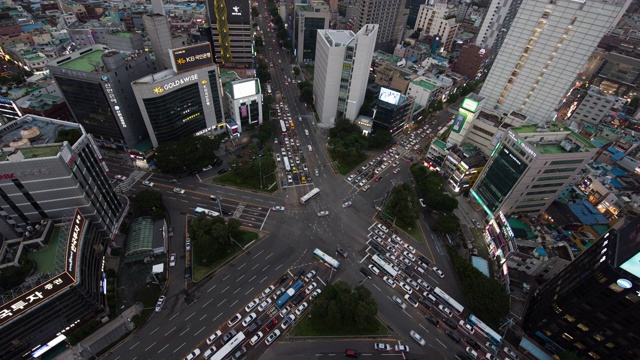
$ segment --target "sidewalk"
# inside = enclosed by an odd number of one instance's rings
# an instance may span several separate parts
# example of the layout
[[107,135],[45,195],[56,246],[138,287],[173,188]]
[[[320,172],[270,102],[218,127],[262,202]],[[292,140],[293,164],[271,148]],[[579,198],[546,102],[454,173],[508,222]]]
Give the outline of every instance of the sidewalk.
[[54,358],[56,360],[71,360],[88,359],[95,355],[103,349],[115,342],[127,333],[134,329],[134,324],[129,320],[134,316],[140,314],[143,304],[137,303],[124,311],[123,313],[74,346],[60,355]]

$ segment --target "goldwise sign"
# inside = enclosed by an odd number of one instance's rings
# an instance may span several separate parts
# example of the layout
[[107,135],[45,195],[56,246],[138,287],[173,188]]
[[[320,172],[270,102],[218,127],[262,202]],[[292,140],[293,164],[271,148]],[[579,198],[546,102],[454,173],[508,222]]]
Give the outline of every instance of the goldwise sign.
[[175,79],[168,82],[161,86],[158,86],[153,89],[154,94],[161,94],[165,91],[171,90],[171,89],[182,86],[182,85],[187,84],[193,81],[198,81],[198,73],[190,75],[179,78],[173,78]]
[[76,209],[70,229],[67,241],[67,246],[65,262],[65,271],[23,294],[0,306],[0,326],[23,314],[62,291],[75,284],[77,279],[77,271],[79,243],[82,237],[86,221],[83,215]]

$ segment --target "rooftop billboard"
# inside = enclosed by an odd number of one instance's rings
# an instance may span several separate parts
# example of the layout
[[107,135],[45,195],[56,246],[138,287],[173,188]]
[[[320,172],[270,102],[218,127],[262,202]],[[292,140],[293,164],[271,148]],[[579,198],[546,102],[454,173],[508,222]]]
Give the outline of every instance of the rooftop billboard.
[[191,46],[170,50],[170,55],[172,62],[173,69],[178,73],[188,71],[197,68],[213,65],[213,57],[211,51],[211,47],[209,43],[202,43]]
[[395,105],[397,105],[400,99],[401,93],[397,91],[382,87],[379,96],[379,100]]

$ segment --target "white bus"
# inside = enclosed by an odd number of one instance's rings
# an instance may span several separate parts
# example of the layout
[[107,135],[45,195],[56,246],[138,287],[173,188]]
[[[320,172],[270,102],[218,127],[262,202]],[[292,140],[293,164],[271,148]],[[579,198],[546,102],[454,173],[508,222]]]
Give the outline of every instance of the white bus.
[[464,307],[452,298],[442,290],[438,287],[436,287],[434,291],[434,294],[439,297],[442,301],[449,305],[456,314],[461,315],[464,310]]
[[227,343],[218,350],[213,356],[208,359],[211,360],[220,360],[224,359],[230,355],[232,351],[236,349],[246,338],[245,333],[241,331]]
[[286,172],[287,171],[291,171],[291,169],[288,157],[282,157]]
[[327,254],[320,250],[316,248],[313,253],[316,257],[317,257],[322,261],[333,268],[333,269],[337,270],[340,265],[340,263],[336,260]]
[[281,130],[282,134],[286,134],[287,133],[287,129],[284,121],[282,120],[280,120],[280,122]]
[[197,216],[203,213],[203,214],[213,217],[220,216],[220,213],[217,212],[212,210],[207,209],[200,207],[196,207],[194,211],[195,215]]
[[320,190],[319,188],[314,188],[308,193],[302,197],[300,199],[301,204],[305,204],[313,198],[319,194]]
[[392,266],[384,260],[377,254],[374,254],[371,258],[371,262],[378,267],[384,272],[391,277],[394,278],[397,276],[398,272],[394,270]]

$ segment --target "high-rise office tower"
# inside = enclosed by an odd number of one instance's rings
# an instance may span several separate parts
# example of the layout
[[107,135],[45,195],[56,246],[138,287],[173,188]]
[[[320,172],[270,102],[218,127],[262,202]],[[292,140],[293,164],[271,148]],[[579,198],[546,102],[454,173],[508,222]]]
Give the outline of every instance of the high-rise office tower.
[[404,30],[406,18],[405,13],[405,4],[406,0],[356,0],[354,7],[354,18],[350,19],[353,24],[353,30],[357,32],[364,26],[368,24],[376,24],[379,26],[376,46],[376,50],[383,50],[388,52],[392,52],[395,45],[399,42]]
[[458,25],[455,17],[452,17],[456,11],[455,7],[449,4],[444,0],[435,3],[431,2],[427,5],[421,5],[414,28],[422,30],[422,35],[436,36],[440,36],[440,42],[446,51],[450,51],[453,43],[454,38],[458,29]]
[[640,359],[640,347],[638,341],[640,334],[640,218],[626,220],[623,225],[610,230],[583,252],[572,262],[537,290],[531,300],[525,316],[524,330],[546,347],[558,354],[566,351],[575,351],[584,359],[610,359],[631,360]]
[[631,0],[603,0],[583,1],[561,0],[523,0],[519,6],[498,54],[480,92],[481,96],[485,98],[485,109],[491,110],[501,113],[516,111],[525,115],[535,124],[552,119],[556,108],[602,37],[627,8]]
[[[538,214],[546,209],[557,197],[595,154],[597,148],[588,141],[565,126],[555,124],[543,129],[533,125],[509,128],[503,139],[497,144],[483,170],[470,193],[480,204],[490,218],[501,212],[505,214],[519,213]],[[462,110],[454,117],[453,132],[464,126],[467,113]],[[464,99],[462,109],[473,110],[477,103]]]
[[133,100],[135,99],[131,85],[132,81],[156,72],[154,62],[148,53],[128,53],[109,49],[103,45],[94,45],[49,62],[47,66],[61,90],[76,121],[84,127],[88,133],[92,134],[99,144],[106,144],[124,149],[131,149],[149,137],[140,110]]
[[176,47],[184,46],[184,44],[181,45],[177,44],[174,46],[173,41],[173,37],[170,31],[170,26],[168,20],[164,15],[158,14],[148,14],[143,17],[144,26],[151,43],[152,50],[156,60],[157,67],[160,69],[171,69],[171,61],[169,55],[169,49]]
[[408,11],[406,26],[412,29],[415,27],[416,20],[420,9],[420,5],[426,4],[427,0],[406,0],[405,7]]
[[497,54],[507,33],[510,28],[513,21],[523,0],[493,0],[490,4],[475,41],[476,45],[483,48],[490,48],[493,54]]
[[349,30],[318,30],[313,90],[316,108],[320,120],[319,127],[329,128],[333,126],[337,116],[343,116],[352,121],[356,119],[364,99],[379,25],[365,25],[357,34]]
[[315,58],[317,30],[329,28],[331,17],[329,6],[323,1],[312,1],[307,4],[295,4],[293,16],[293,47],[296,52],[296,58],[298,63],[313,63]]
[[212,47],[219,52],[216,57],[222,64],[233,63],[240,64],[253,63],[253,40],[252,36],[250,2],[249,0],[208,0],[205,2],[207,15],[216,44]]

